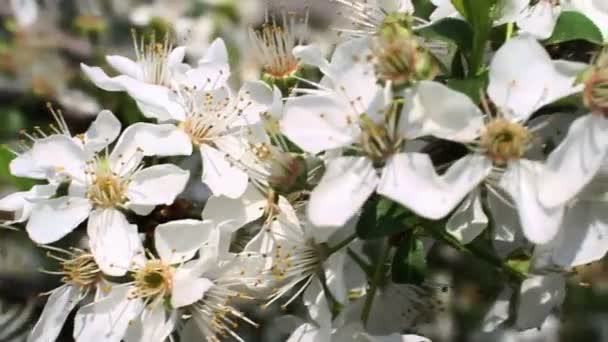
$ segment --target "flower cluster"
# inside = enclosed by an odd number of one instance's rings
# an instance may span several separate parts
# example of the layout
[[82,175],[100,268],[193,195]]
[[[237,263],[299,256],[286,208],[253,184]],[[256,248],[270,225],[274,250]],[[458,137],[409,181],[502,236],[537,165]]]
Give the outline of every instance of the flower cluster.
[[[506,27],[506,36],[491,43],[482,32],[475,8],[458,1],[432,1],[436,8],[429,18],[420,18],[409,0],[377,1],[335,0],[347,20],[330,59],[307,34],[308,13],[268,15],[260,29],[249,28],[249,40],[262,71],[261,80],[244,82],[237,91],[232,88],[230,57],[224,41],[218,37],[195,64],[186,63],[186,47],[174,45],[170,36],[135,36],[135,60],[113,54],[105,59],[115,72],[112,76],[100,67],[81,64],[83,74],[105,92],[127,92],[148,120],[124,128],[112,111],[101,111],[85,133],[72,135],[60,111],[51,110],[57,122],[48,133],[38,128],[26,135],[28,142],[14,149],[11,174],[38,180],[31,190],[8,195],[0,201],[0,209],[15,212],[6,226],[24,226],[31,240],[49,250],[48,256],[58,261],[62,285],[53,291],[28,341],[56,340],[68,315],[76,307],[73,336],[78,341],[164,341],[180,334],[182,340],[242,340],[240,325],[258,326],[243,308],[244,302],[287,309],[300,298],[308,309],[310,319],[294,326],[288,341],[424,341],[426,337],[409,334],[440,306],[436,297],[450,286],[434,283],[420,268],[432,243],[446,243],[464,250],[473,242],[488,242],[494,259],[518,288],[517,309],[510,312],[501,301],[511,301],[510,286],[487,316],[486,329],[511,324],[521,330],[538,327],[563,300],[571,268],[601,259],[608,250],[607,164],[608,143],[608,52],[595,45],[588,63],[554,58],[543,45],[566,15],[581,15],[592,29],[608,37],[608,9],[597,1],[492,0],[486,32]],[[157,208],[170,208],[195,183],[205,184],[210,194],[199,211],[148,224]],[[86,226],[86,241],[66,250],[49,245]],[[451,26],[470,29],[474,42],[465,48],[450,35]],[[514,253],[526,255],[524,268],[514,269],[509,262]],[[565,120],[555,120],[564,107],[570,110]],[[375,241],[379,254],[365,247]],[[188,160],[197,167],[185,169]]]

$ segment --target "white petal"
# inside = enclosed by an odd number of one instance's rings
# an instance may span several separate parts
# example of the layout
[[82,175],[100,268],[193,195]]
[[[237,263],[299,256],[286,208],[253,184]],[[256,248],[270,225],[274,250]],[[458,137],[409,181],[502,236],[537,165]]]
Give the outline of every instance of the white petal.
[[316,342],[323,341],[318,338],[319,332],[318,328],[312,324],[307,323],[298,327],[289,337],[286,342]]
[[115,209],[96,209],[91,213],[87,227],[91,252],[103,273],[112,276],[122,276],[127,272],[136,253],[140,252],[142,247],[139,238],[137,230],[137,225],[129,224],[124,215]]
[[511,196],[517,209],[523,231],[527,239],[533,243],[538,244],[543,244],[552,240],[558,232],[559,226],[563,216],[564,208],[561,206],[550,208],[544,207],[537,198],[537,186],[541,166],[533,162],[525,160],[520,160],[509,165],[500,182],[500,186],[506,190]]
[[104,90],[109,91],[124,91],[127,89],[123,83],[124,80],[128,80],[129,77],[125,76],[109,77],[101,68],[97,67],[91,67],[81,63],[81,68],[84,74],[98,87]]
[[186,52],[186,48],[183,46],[179,46],[175,48],[174,48],[171,52],[167,58],[167,65],[171,68],[175,67],[179,65],[183,62]]
[[55,341],[61,331],[68,316],[78,303],[80,298],[80,290],[77,286],[64,285],[51,292],[43,311],[38,321],[28,337],[28,342],[40,342]]
[[202,181],[210,188],[214,195],[218,196],[223,195],[230,198],[238,198],[245,192],[248,182],[248,175],[230,162],[226,158],[224,153],[208,145],[203,145],[200,149],[203,166]]
[[19,155],[10,162],[9,167],[10,172],[13,176],[20,177],[35,179],[44,179],[48,176],[45,167],[41,166],[38,166],[30,150],[23,153]]
[[495,329],[509,318],[509,312],[513,291],[509,286],[505,286],[505,287],[499,295],[495,302],[486,314],[484,318],[483,323],[482,332],[490,332],[495,330]]
[[528,0],[504,0],[500,3],[499,13],[499,17],[495,18],[494,27],[508,23],[512,23],[516,21],[529,6],[531,2]]
[[325,272],[327,287],[339,302],[344,303],[348,301],[348,289],[347,289],[344,277],[344,265],[347,257],[346,251],[341,251],[332,254],[324,263],[323,267]]
[[329,162],[324,175],[317,187],[311,193],[308,208],[308,217],[315,226],[342,226],[357,213],[367,199],[376,189],[378,182],[376,172],[370,160],[362,157],[340,157]]
[[216,38],[211,44],[207,50],[204,58],[199,61],[199,63],[228,63],[228,54],[226,46],[222,38]]
[[171,315],[167,320],[166,311],[163,305],[153,305],[144,308],[139,318],[134,320],[133,323],[129,327],[124,337],[124,342],[160,342],[167,341],[167,339],[175,327],[176,317],[176,310],[171,311]]
[[138,63],[128,58],[122,56],[116,55],[107,55],[106,58],[107,63],[119,73],[133,78],[139,80],[143,80],[144,76],[142,68]]
[[239,108],[243,108],[242,117],[240,121],[247,125],[251,125],[260,121],[262,114],[268,111],[273,103],[274,98],[272,89],[262,81],[248,81],[243,85],[239,91],[238,97],[240,102],[238,103]]
[[557,7],[550,2],[546,1],[541,1],[536,4],[529,7],[523,12],[517,21],[517,24],[522,32],[531,34],[539,39],[548,39],[552,34],[561,11],[561,9],[558,5]]
[[548,207],[552,207],[563,204],[575,197],[585,185],[589,183],[601,167],[602,162],[608,151],[608,120],[600,115],[589,114],[578,119],[572,123],[567,135],[560,145],[549,155],[538,184],[539,200]]
[[469,142],[477,138],[480,130],[483,126],[483,117],[481,112],[475,104],[465,95],[437,82],[423,81],[417,84],[404,106],[399,123],[399,130],[410,139],[428,135],[433,135],[440,138],[462,142]]
[[[511,39],[502,46],[496,53],[491,63],[489,79],[488,94],[497,106],[518,120],[525,121],[539,108],[579,89],[574,86],[575,77],[567,77],[557,71],[549,55],[539,43],[530,36],[520,36]],[[526,64],[526,68],[521,67]]]
[[211,221],[201,221],[189,219],[184,219],[165,223],[157,226],[155,230],[155,246],[156,250],[163,261],[172,264],[181,263],[191,259],[208,239],[213,227]]
[[281,125],[281,131],[292,141],[305,151],[315,154],[323,151],[348,145],[354,141],[358,134],[358,128],[353,124],[359,121],[357,116],[347,114],[353,111],[341,102],[329,96],[308,95],[289,99],[285,105],[285,113]]
[[556,307],[562,304],[565,297],[565,281],[562,275],[558,274],[552,274],[544,276],[533,276],[523,281],[521,287],[521,291],[517,313],[516,327],[521,330],[540,327],[552,310]]
[[486,177],[491,168],[491,162],[485,157],[478,155],[469,155],[456,162],[441,176],[437,174],[428,155],[420,153],[404,153],[393,156],[388,162],[384,169],[378,190],[379,193],[405,206],[421,216],[433,219],[438,219],[447,215],[472,190]]
[[133,175],[127,189],[127,196],[132,203],[139,205],[158,205],[162,204],[169,205],[173,203],[175,199],[184,189],[189,179],[189,171],[186,171],[172,164],[161,164],[152,166],[139,171]]
[[85,165],[89,155],[75,142],[69,136],[59,135],[53,135],[37,141],[33,146],[31,150],[33,160],[37,167],[44,168],[49,175],[60,174],[66,174],[71,177],[78,180],[83,181],[84,177]]
[[136,123],[126,128],[119,139],[110,156],[109,160],[116,173],[123,174],[139,164],[142,156],[161,156],[190,155],[192,152],[192,145],[188,136],[181,130],[173,125],[158,125],[146,123]]
[[88,217],[92,207],[89,201],[85,198],[73,197],[60,197],[39,202],[33,207],[31,215],[26,227],[27,232],[33,241],[40,244],[48,244],[59,240],[69,233]]
[[599,260],[608,252],[608,211],[606,210],[605,203],[600,202],[580,201],[567,211],[554,247],[553,254],[553,262],[564,267],[575,267]]
[[[370,47],[371,45],[370,37],[363,37],[361,38],[349,39],[337,45],[331,59],[330,68],[330,72],[325,74],[332,79],[334,85],[334,89],[338,89],[342,84],[348,91],[346,95],[353,99],[360,95],[364,98],[369,98],[369,94],[375,92],[376,84],[376,79],[373,65],[368,58],[371,53]],[[357,81],[356,83],[347,82],[348,80]],[[363,100],[362,103],[368,103]]]
[[2,211],[13,212],[13,220],[4,222],[6,224],[18,223],[26,221],[30,217],[31,210],[35,203],[40,200],[47,199],[55,195],[58,186],[53,184],[46,185],[37,185],[32,187],[29,191],[13,193],[6,196],[0,199],[0,210]]
[[98,67],[91,67],[81,64],[81,68],[85,74],[95,85],[104,90],[109,91],[125,91],[135,100],[142,103],[148,110],[144,113],[155,113],[154,118],[164,118],[169,117],[177,120],[181,120],[185,118],[185,113],[183,109],[176,100],[173,92],[169,88],[153,84],[149,84],[131,77],[122,75],[114,77],[109,77],[103,70]]
[[110,110],[103,110],[98,115],[96,119],[85,133],[84,138],[85,147],[88,151],[97,152],[103,149],[116,139],[120,133],[121,127],[121,123]]
[[205,278],[196,278],[186,270],[178,268],[174,274],[173,281],[173,285],[171,299],[171,304],[173,308],[177,308],[189,305],[201,299],[205,294],[214,284],[213,282]]
[[92,341],[101,342],[118,342],[122,340],[128,327],[131,325],[133,320],[141,313],[144,308],[144,302],[138,299],[131,300],[127,299],[130,286],[121,285],[117,285],[112,287],[110,292],[102,299],[80,308],[77,313],[74,320],[74,331],[73,336],[77,342],[88,342]]
[[261,217],[267,204],[268,200],[251,182],[242,196],[237,199],[232,199],[225,196],[211,196],[206,203],[202,215],[204,219],[209,220],[217,224],[224,223],[228,223],[236,229],[240,228],[246,224],[254,221]]
[[453,214],[446,224],[446,230],[457,239],[464,244],[467,244],[474,240],[487,226],[489,221],[483,210],[478,190],[474,190],[462,203],[458,209]]
[[322,73],[328,75],[326,74],[330,73],[330,65],[320,48],[317,44],[313,44],[309,45],[304,45],[296,46],[293,50],[293,55],[302,63],[308,65],[314,66],[320,69]]
[[453,5],[451,1],[447,0],[430,0],[438,7],[431,13],[430,18],[432,22],[434,22],[442,19],[448,17],[459,17],[460,15],[459,13]]

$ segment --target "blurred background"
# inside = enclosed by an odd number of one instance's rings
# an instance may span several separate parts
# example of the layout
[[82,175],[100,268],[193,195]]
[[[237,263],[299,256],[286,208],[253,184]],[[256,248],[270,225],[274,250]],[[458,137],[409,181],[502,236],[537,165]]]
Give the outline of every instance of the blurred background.
[[[0,144],[0,196],[32,187],[32,181],[12,177],[7,170],[13,155],[9,148],[18,145],[24,131],[31,131],[36,127],[48,127],[52,119],[47,104],[61,110],[72,132],[83,132],[101,109],[111,109],[125,125],[144,120],[134,102],[126,94],[104,92],[83,78],[78,64],[105,66],[104,55],[116,54],[134,57],[132,29],[141,34],[154,32],[158,35],[169,33],[177,45],[188,46],[188,61],[197,61],[214,38],[221,37],[227,42],[233,69],[232,81],[235,86],[243,80],[259,77],[259,68],[248,49],[247,30],[262,24],[266,10],[284,9],[301,12],[310,6],[309,41],[318,42],[329,52],[337,37],[330,27],[339,17],[336,5],[327,0],[289,1],[235,0],[165,0],[147,1],[125,0],[0,0]],[[419,332],[441,341],[608,341],[608,267],[602,262],[573,270],[565,305],[558,316],[551,316],[542,329],[519,334],[511,331],[502,331],[486,334],[479,331],[485,314],[503,289],[504,279],[500,272],[490,265],[437,243],[431,250],[429,264],[439,282],[447,285],[440,311],[435,309]],[[42,274],[39,269],[51,270],[56,266],[45,256],[45,252],[32,245],[23,230],[0,229],[0,341],[23,341],[40,313],[46,298],[40,295],[59,285],[59,278]],[[263,324],[258,331],[248,333],[254,341],[280,341],[281,332],[289,332],[289,328],[274,321],[279,311],[260,313],[252,309],[255,320]],[[68,323],[60,340],[70,342],[71,328]],[[11,213],[0,212],[0,222],[11,219]],[[420,1],[425,8],[433,8],[428,1]],[[189,189],[191,194],[205,189]],[[60,243],[70,246],[69,240]]]

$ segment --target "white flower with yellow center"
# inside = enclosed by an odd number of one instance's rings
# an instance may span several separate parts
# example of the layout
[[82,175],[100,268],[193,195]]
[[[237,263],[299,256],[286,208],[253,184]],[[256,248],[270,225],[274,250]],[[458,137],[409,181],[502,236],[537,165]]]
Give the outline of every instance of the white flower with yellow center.
[[[399,114],[390,92],[378,86],[372,59],[368,58],[371,54],[366,37],[346,42],[337,48],[331,63],[324,62],[317,64],[326,75],[316,89],[304,89],[305,96],[289,98],[285,106],[285,116],[281,122],[282,131],[292,141],[305,151],[313,154],[338,149],[355,152],[350,155],[328,159],[324,176],[311,194],[308,209],[309,220],[316,226],[341,226],[354,216],[371,194],[376,192],[408,206],[412,204],[401,195],[409,190],[413,194],[423,190],[426,183],[420,181],[419,172],[427,173],[433,169],[428,155],[406,151],[407,141],[426,135],[425,128],[407,124],[414,121],[419,113],[408,106]],[[471,137],[475,134],[473,126],[478,123],[472,118],[460,122],[448,132],[458,138]],[[453,103],[446,100],[444,108],[449,108]],[[455,130],[464,130],[456,135]]]
[[94,294],[103,293],[104,289],[109,285],[103,281],[101,271],[97,265],[92,254],[83,250],[73,249],[69,251],[57,249],[52,247],[46,247],[52,251],[48,253],[50,257],[57,260],[60,265],[60,270],[55,272],[45,272],[47,273],[61,275],[61,280],[64,284],[49,292],[49,297],[42,313],[38,321],[28,337],[28,341],[33,342],[39,342],[54,341],[58,336],[70,312],[89,294]]
[[[552,61],[546,51],[532,37],[518,37],[510,40],[499,49],[490,65],[488,95],[499,110],[499,114],[482,120],[483,115],[474,103],[467,97],[438,84],[422,83],[418,86],[424,89],[409,102],[419,103],[417,119],[408,123],[408,127],[419,127],[422,134],[434,135],[441,138],[468,144],[474,153],[456,161],[443,175],[438,176],[429,162],[424,169],[418,169],[419,179],[410,185],[411,193],[401,191],[396,186],[386,196],[399,199],[420,215],[432,218],[440,218],[446,215],[470,192],[483,182],[487,185],[492,194],[501,197],[502,190],[512,198],[506,201],[518,210],[521,226],[526,237],[533,243],[540,244],[548,242],[555,236],[563,215],[563,206],[545,206],[538,199],[538,187],[541,182],[542,163],[525,159],[525,155],[533,142],[533,129],[526,127],[526,123],[534,112],[545,105],[563,97],[580,91],[582,87],[573,85],[577,71],[581,69],[581,64],[559,61]],[[448,224],[448,229],[467,243],[475,238],[486,224],[471,224],[470,219],[476,220],[481,214],[478,194],[473,190],[470,198],[465,201]],[[457,129],[464,122],[474,122],[464,130]],[[521,69],[522,64],[528,65],[531,69]],[[459,219],[463,217],[467,217],[465,225]],[[398,184],[399,179],[395,177],[394,184]],[[436,101],[438,96],[444,101]],[[409,164],[404,161],[403,167]]]
[[[101,153],[95,153],[73,139],[62,135],[51,136],[37,141],[32,148],[31,155],[36,165],[55,177],[70,182],[66,194],[60,194],[55,198],[37,201],[32,209],[26,228],[32,240],[43,245],[59,240],[88,218],[87,230],[90,241],[90,248],[100,268],[108,275],[123,275],[135,251],[137,236],[136,226],[129,223],[121,210],[132,210],[137,214],[148,215],[156,205],[171,204],[184,187],[189,177],[189,172],[168,163],[145,168],[142,161],[144,156],[156,155],[161,156],[182,154],[189,151],[190,145],[185,137],[181,140],[174,138],[173,126],[140,123],[130,126],[125,130],[110,154],[107,149],[110,139],[96,144],[94,151],[106,150]],[[105,121],[97,122],[96,129],[102,136],[108,136],[107,132],[121,126],[110,113]]]
[[146,341],[153,336],[155,341],[163,341],[173,331],[177,317],[177,309],[191,305],[200,300],[214,284],[210,279],[202,276],[200,260],[191,260],[201,247],[211,240],[216,229],[208,222],[192,220],[179,220],[156,226],[154,240],[158,258],[150,253],[143,254],[140,243],[136,245],[138,252],[133,259],[129,269],[130,282],[113,286],[108,294],[81,309],[76,316],[74,335],[77,341],[118,341],[122,339],[129,341]]
[[197,70],[193,70],[189,65],[183,63],[186,48],[180,47],[173,49],[168,37],[158,43],[153,35],[149,42],[145,42],[143,37],[139,42],[134,38],[135,51],[137,59],[134,61],[126,57],[113,55],[106,57],[107,62],[121,74],[111,78],[100,67],[91,67],[81,63],[81,67],[86,76],[98,87],[107,91],[125,91],[134,99],[145,116],[163,121],[168,120],[175,115],[183,115],[183,109],[175,103],[175,91],[180,81],[189,74],[195,74],[200,77],[200,82],[215,83],[215,86],[223,86],[229,74],[228,59],[225,46],[222,40],[218,39],[211,44],[206,54],[199,62]]
[[234,199],[242,195],[247,186],[248,176],[240,165],[240,160],[249,147],[245,135],[247,126],[259,122],[261,115],[267,111],[273,102],[273,92],[267,85],[261,82],[246,82],[236,94],[228,88],[212,79],[206,79],[207,71],[206,67],[200,66],[190,71],[181,82],[173,100],[169,106],[178,106],[180,111],[172,113],[168,120],[175,123],[173,136],[177,139],[179,144],[184,135],[201,154],[203,167],[202,174],[202,181],[210,188],[214,195],[224,195]]
[[260,29],[249,28],[248,35],[254,52],[253,57],[255,58],[265,74],[275,79],[282,79],[291,77],[299,70],[299,63],[293,52],[294,48],[303,44],[303,40],[307,37],[308,15],[308,9],[302,19],[298,18],[293,12],[282,11],[279,23],[274,16],[270,17],[268,10],[265,16],[265,20]]

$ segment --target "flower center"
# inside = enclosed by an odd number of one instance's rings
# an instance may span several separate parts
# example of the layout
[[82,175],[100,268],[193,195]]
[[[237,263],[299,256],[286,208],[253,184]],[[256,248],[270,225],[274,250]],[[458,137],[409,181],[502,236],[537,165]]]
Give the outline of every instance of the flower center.
[[594,113],[608,116],[608,54],[603,54],[598,59],[596,66],[594,66],[589,77],[586,81],[583,96],[585,105]]
[[281,306],[285,309],[298,295],[303,292],[317,274],[322,271],[322,264],[327,259],[328,255],[325,245],[316,244],[312,239],[299,244],[295,243],[286,245],[277,244],[274,258],[274,263],[270,269],[270,273],[278,282],[284,283],[273,291],[264,307],[268,306],[295,288],[295,294]]
[[183,122],[182,122],[181,126],[185,133],[189,136],[191,140],[194,145],[198,146],[206,144],[210,144],[212,140],[211,134],[214,126],[213,124],[208,124],[202,120],[198,120],[202,114],[199,114],[199,116],[189,117]]
[[161,300],[170,294],[172,287],[173,273],[173,269],[159,260],[154,259],[147,262],[145,266],[135,271],[133,275],[134,281],[134,286],[132,291],[130,294],[131,298],[140,298],[148,302],[153,302]]
[[[307,181],[307,166],[305,160],[298,156],[279,149],[266,143],[256,143],[250,145],[251,152],[256,156],[253,167],[249,171],[253,178],[259,178],[262,182],[267,184],[272,190],[276,190],[278,193],[285,194],[298,190],[305,186]],[[260,171],[259,177],[256,177],[257,173],[256,171]]]
[[96,206],[103,208],[108,208],[120,206],[126,202],[126,191],[128,184],[128,180],[123,179],[112,171],[106,158],[98,161],[91,161],[89,164],[97,163],[94,170],[91,174],[92,178],[88,189],[87,196]]
[[92,254],[83,252],[77,254],[71,259],[65,260],[61,262],[62,272],[64,276],[62,279],[63,282],[77,286],[84,289],[91,289],[97,284],[102,274],[97,264],[94,259]]
[[[405,140],[392,133],[391,125],[387,124],[382,125],[375,122],[365,114],[360,115],[360,126],[362,131],[360,141],[361,146],[364,154],[368,156],[374,163],[377,167],[381,167],[388,158],[399,151],[405,144]],[[391,111],[388,115],[389,116],[388,120],[390,121],[395,111]]]
[[137,60],[142,69],[144,80],[149,83],[160,85],[169,86],[170,74],[168,62],[168,58],[172,50],[172,45],[167,34],[162,41],[157,41],[155,34],[150,35],[146,42],[143,35],[138,41],[135,31],[133,33],[133,42]]
[[301,45],[306,34],[306,29],[299,30],[298,24],[301,24],[305,29],[308,23],[308,13],[300,20],[292,13],[281,13],[282,25],[278,25],[274,17],[270,18],[267,13],[265,22],[259,30],[249,29],[249,37],[253,47],[254,56],[262,66],[264,73],[272,78],[279,79],[289,78],[295,74],[299,69],[299,65],[298,61],[292,52],[295,46]]
[[220,280],[214,281],[214,285],[206,291],[202,299],[189,306],[188,310],[197,326],[199,327],[209,342],[219,342],[231,337],[238,341],[244,341],[238,334],[238,329],[241,322],[247,323],[253,327],[259,327],[256,323],[250,319],[233,304],[233,300],[240,299],[250,300],[254,299],[232,288],[232,284],[239,282],[231,279],[225,281]]
[[372,51],[376,73],[380,80],[391,81],[397,86],[406,84],[420,80],[433,79],[439,71],[431,55],[412,32],[409,16],[405,14],[400,16],[396,15],[391,15],[387,16],[378,33],[375,35],[372,46]]
[[528,129],[521,124],[507,120],[503,118],[498,118],[493,120],[485,126],[485,130],[481,137],[480,145],[484,153],[498,165],[504,165],[511,160],[520,159],[528,149],[532,136]]

